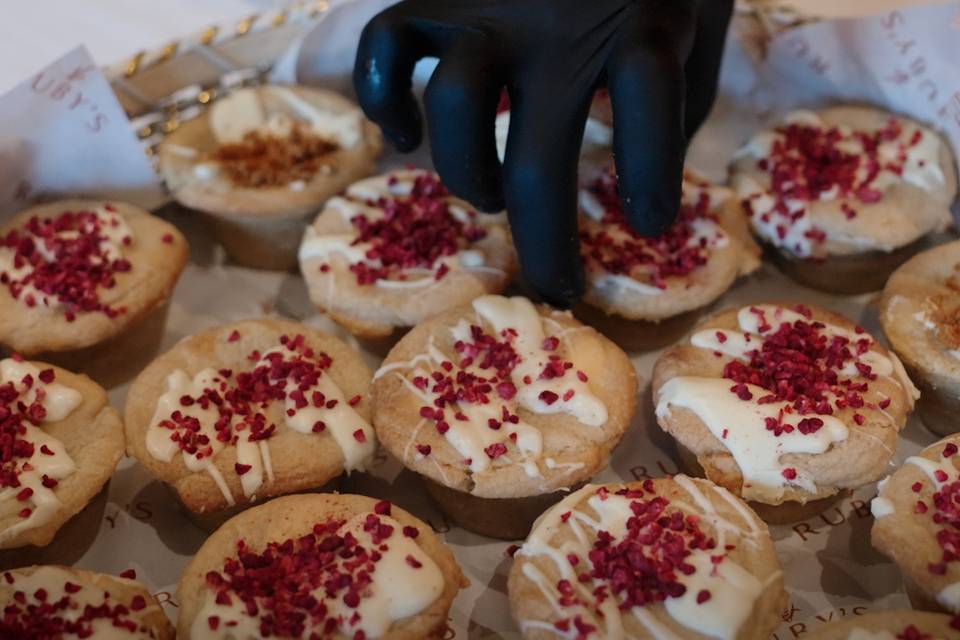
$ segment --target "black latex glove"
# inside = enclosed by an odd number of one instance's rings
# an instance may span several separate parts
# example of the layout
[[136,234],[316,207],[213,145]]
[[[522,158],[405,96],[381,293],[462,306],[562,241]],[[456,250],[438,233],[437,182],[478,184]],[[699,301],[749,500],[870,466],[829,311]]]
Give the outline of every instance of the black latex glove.
[[[571,305],[583,292],[584,280],[578,249],[576,205],[579,150],[592,96],[599,85],[608,85],[614,116],[614,152],[624,210],[634,230],[645,235],[658,235],[671,224],[679,207],[686,140],[704,120],[715,97],[718,69],[733,0],[405,0],[375,16],[362,32],[354,72],[354,83],[361,107],[400,151],[411,151],[422,142],[422,119],[410,86],[413,67],[423,56],[440,58],[424,96],[434,165],[451,191],[485,211],[508,210],[514,239],[527,280],[546,301],[559,306]],[[496,107],[502,87],[508,88],[512,120],[502,169],[495,149],[494,124]]]

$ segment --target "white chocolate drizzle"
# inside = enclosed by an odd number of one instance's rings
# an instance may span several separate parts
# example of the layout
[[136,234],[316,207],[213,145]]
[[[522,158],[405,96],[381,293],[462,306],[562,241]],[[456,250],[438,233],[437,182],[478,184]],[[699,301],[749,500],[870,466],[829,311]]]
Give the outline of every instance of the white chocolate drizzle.
[[[598,636],[610,640],[631,640],[636,637],[627,633],[622,616],[632,615],[655,640],[679,640],[680,636],[655,613],[661,606],[669,618],[687,629],[714,638],[733,640],[752,612],[756,601],[768,585],[781,574],[776,570],[761,580],[727,557],[718,563],[713,562],[709,551],[693,548],[685,561],[696,568],[689,576],[678,573],[678,581],[686,588],[682,596],[667,599],[663,605],[634,606],[622,612],[614,595],[596,603],[593,590],[606,585],[602,580],[579,581],[578,576],[590,564],[589,553],[599,531],[608,532],[616,542],[625,536],[628,520],[634,516],[630,506],[632,498],[611,493],[601,496],[596,485],[587,485],[568,496],[540,517],[517,556],[531,559],[523,565],[523,575],[536,586],[553,611],[552,620],[520,620],[521,628],[548,632],[567,640],[577,637],[577,630],[572,624],[564,631],[553,623],[558,619],[571,619],[576,616],[596,628]],[[671,500],[669,507],[700,518],[714,529],[718,541],[714,554],[725,555],[727,547],[742,544],[757,546],[765,531],[752,513],[725,490],[708,482],[679,475],[672,478],[687,494],[689,501]],[[577,599],[574,604],[562,605],[560,592],[538,563],[532,560],[542,558],[559,578],[572,584]],[[717,497],[733,507],[744,521],[742,525],[722,517],[712,503]],[[554,540],[566,530],[573,534],[558,547]],[[698,595],[703,591],[709,592],[710,598],[697,604]],[[589,511],[576,508],[585,498]],[[579,559],[575,566],[570,562],[571,555]]]
[[[185,465],[190,472],[208,472],[230,507],[237,503],[216,462],[217,455],[229,445],[235,447],[237,464],[245,467],[243,473],[238,473],[244,497],[252,501],[265,482],[274,483],[274,475],[269,446],[269,438],[259,439],[249,431],[242,415],[234,415],[228,425],[235,435],[228,443],[217,438],[216,422],[220,416],[217,406],[211,402],[204,407],[199,401],[185,405],[180,401],[182,397],[199,398],[208,388],[222,393],[233,384],[212,368],[205,368],[192,377],[181,369],[174,370],[167,377],[165,391],[158,399],[146,436],[147,451],[153,458],[170,463],[179,450]],[[328,372],[324,371],[314,386],[304,393],[308,397],[315,392],[323,394],[327,404],[318,407],[311,404],[298,408],[290,393],[298,388],[291,378],[287,379],[282,413],[285,426],[304,435],[329,433],[343,453],[345,471],[362,469],[372,457],[375,449],[375,436],[372,428],[353,407]],[[180,447],[179,443],[171,438],[170,418],[175,412],[198,421],[200,434],[205,437],[207,447],[191,452]],[[269,366],[271,356],[276,353],[282,358],[296,354],[285,346],[279,346],[263,353],[255,367]],[[325,424],[321,433],[314,432],[313,427],[319,422]],[[364,434],[360,440],[355,436],[358,432]]]
[[[687,249],[703,249],[709,252],[729,246],[730,238],[714,217],[713,212],[733,194],[729,189],[709,184],[692,172],[686,172],[683,180],[681,205],[693,211],[703,210],[706,215],[697,215],[691,219],[677,222],[689,226],[692,232],[685,245]],[[615,273],[608,271],[600,261],[592,258],[586,253],[585,265],[595,294],[612,306],[625,293],[647,296],[661,296],[667,288],[649,282],[658,269],[656,262],[639,262],[631,267],[630,273]],[[596,195],[587,187],[579,191],[579,205],[583,216],[581,224],[582,232],[591,238],[601,234],[610,242],[608,251],[628,243],[637,244],[645,242],[624,224],[613,221],[605,220],[609,213]],[[601,176],[598,180],[616,180],[612,177]],[[651,246],[648,252],[653,256],[657,251]],[[601,251],[602,245],[594,248]]]
[[[57,566],[37,566],[29,575],[23,572],[31,568],[6,571],[0,581],[0,593],[7,591],[11,593],[10,602],[14,593],[23,593],[24,603],[13,605],[27,609],[44,603],[56,603],[66,598],[70,601],[68,606],[59,607],[51,614],[68,622],[75,623],[88,614],[87,608],[114,607],[123,606],[127,608],[128,613],[118,614],[119,619],[132,622],[138,626],[136,632],[114,625],[112,616],[93,617],[84,621],[92,631],[91,637],[97,640],[129,640],[133,638],[155,638],[154,629],[143,625],[138,621],[148,615],[155,615],[161,612],[159,605],[151,598],[145,598],[146,606],[138,611],[129,611],[128,603],[112,597],[105,589],[84,583],[75,575]],[[123,578],[110,576],[113,580],[133,586],[139,586],[136,582]],[[45,600],[39,601],[34,596],[40,590],[45,591]],[[68,633],[67,638],[80,637]],[[72,589],[66,590],[68,582]]]
[[[744,384],[752,399],[743,401],[730,389],[738,383],[726,378],[679,376],[669,380],[660,388],[656,413],[659,418],[665,418],[676,408],[691,410],[734,458],[744,478],[742,494],[745,498],[777,503],[789,486],[813,493],[817,492],[816,479],[803,471],[783,462],[782,457],[788,454],[821,454],[849,437],[849,428],[842,420],[828,414],[804,416],[793,414],[791,403],[785,401],[761,403],[757,399],[771,395],[765,388],[750,384]],[[696,332],[689,341],[693,346],[748,362],[749,354],[761,348],[766,334],[774,332],[783,324],[810,320],[799,312],[772,305],[743,307],[737,315],[741,331],[706,329]],[[858,376],[857,363],[869,366],[873,373],[895,381],[912,396],[917,391],[901,368],[899,361],[871,349],[847,362],[837,375],[850,378]],[[812,433],[803,433],[798,429],[778,434],[766,427],[769,419],[797,421],[806,417],[822,420],[822,427]],[[822,321],[821,334],[846,338],[853,344],[870,337]],[[769,324],[761,332],[761,317]]]
[[[45,525],[64,507],[53,487],[48,487],[43,477],[59,482],[71,476],[76,470],[76,466],[62,442],[45,431],[42,424],[63,421],[82,403],[82,395],[76,390],[58,382],[43,383],[40,379],[41,370],[33,364],[8,358],[0,361],[0,383],[14,385],[19,394],[17,401],[29,406],[37,401],[47,411],[40,425],[35,425],[25,418],[20,422],[24,430],[17,438],[33,444],[33,453],[27,458],[14,458],[12,462],[19,486],[10,486],[0,489],[0,503],[13,500],[30,512],[16,523],[0,531],[0,544],[10,540],[22,532]],[[28,388],[23,382],[28,375],[33,380]],[[20,499],[21,492],[30,492],[29,498]],[[42,389],[42,397],[37,396]]]
[[[313,134],[323,139],[335,142],[340,148],[352,148],[360,142],[362,135],[363,119],[360,110],[355,107],[340,109],[323,108],[302,97],[288,87],[269,86],[261,88],[242,88],[216,101],[210,110],[210,127],[218,143],[223,144],[240,142],[247,133],[256,132],[266,136],[285,137],[289,135],[293,124],[297,122],[307,125]],[[266,110],[260,91],[268,95],[283,108],[277,110]]]
[[[346,521],[337,531],[338,536],[354,535],[360,545],[372,549],[379,548],[381,556],[370,573],[371,581],[355,608],[348,607],[340,596],[331,598],[323,586],[313,590],[312,595],[328,607],[328,617],[340,620],[339,630],[350,637],[360,630],[371,640],[386,635],[394,623],[419,614],[437,599],[444,589],[444,576],[435,561],[412,539],[401,533],[402,525],[393,518],[383,515],[377,516],[383,524],[393,527],[393,534],[379,547],[364,528],[364,521],[368,514],[359,514]],[[233,597],[230,605],[218,604],[213,590],[207,590],[203,605],[192,624],[191,636],[197,638],[240,640],[257,640],[261,638],[259,617],[248,615],[239,597]],[[314,629],[307,615],[304,638],[322,629]],[[216,631],[211,630],[208,619],[214,616],[221,621]],[[416,569],[408,558],[420,564]],[[350,622],[356,613],[359,619]]]
[[[109,205],[101,205],[91,210],[99,225],[98,232],[101,236],[98,246],[105,260],[115,261],[123,257],[125,245],[129,246],[134,240],[133,232],[122,216]],[[25,261],[18,266],[15,259],[16,250],[0,245],[0,272],[13,283],[18,283],[34,271],[34,266]],[[30,283],[20,286],[20,292],[16,299],[24,301],[28,296],[34,300],[37,308],[56,310],[64,307],[55,294],[50,295],[39,290]],[[56,256],[49,246],[49,240],[31,234],[37,251],[47,263],[56,261]],[[81,232],[74,230],[63,230],[53,233],[53,239],[62,241],[80,237]],[[87,225],[83,231],[93,231],[92,225]]]
[[[448,419],[449,428],[444,434],[445,438],[463,458],[472,472],[478,473],[493,467],[495,462],[485,451],[492,446],[513,446],[528,477],[541,477],[542,433],[521,418],[515,422],[504,421],[496,430],[488,426],[491,420],[502,421],[504,409],[515,415],[517,405],[534,414],[567,413],[587,427],[596,428],[604,424],[608,416],[606,407],[591,390],[589,384],[571,371],[559,378],[541,379],[540,375],[553,353],[542,348],[546,337],[544,320],[531,302],[524,298],[489,295],[475,299],[472,305],[477,314],[478,323],[490,327],[494,336],[513,335],[510,343],[520,358],[510,373],[510,380],[516,389],[516,396],[506,401],[494,394],[490,403],[458,402],[448,413],[459,412],[464,419]],[[428,387],[421,389],[410,381],[418,378],[429,379],[432,371],[442,371],[445,364],[451,365],[455,359],[448,357],[437,347],[432,335],[428,340],[427,351],[407,361],[386,364],[375,373],[375,380],[392,373],[399,375],[406,388],[430,408],[439,396]],[[542,461],[547,470],[560,469],[570,474],[583,466],[578,463],[559,463],[553,458]],[[469,322],[462,321],[450,330],[454,340],[471,342]],[[464,371],[488,379],[492,372],[474,362]],[[511,464],[515,461],[508,454],[496,458],[496,464]],[[549,403],[543,399],[545,393],[552,393],[554,400]],[[569,354],[575,368],[578,354]]]
[[[383,219],[385,212],[382,202],[411,196],[416,178],[427,174],[421,170],[401,170],[361,180],[350,185],[342,196],[336,196],[327,201],[325,208],[338,212],[346,226],[357,216],[363,216],[371,221]],[[485,272],[503,275],[504,270],[486,265],[486,256],[482,250],[474,248],[462,248],[455,253],[438,258],[430,268],[412,267],[400,270],[389,278],[379,278],[373,284],[377,287],[387,289],[414,289],[432,286],[439,282],[436,273],[438,268]],[[308,226],[298,252],[298,260],[302,263],[312,260],[326,261],[337,254],[350,264],[362,263],[372,268],[379,268],[383,264],[375,257],[371,257],[372,243],[359,241],[355,230],[336,233],[318,233],[314,226]],[[467,203],[452,196],[446,197],[449,214],[461,223],[480,226],[488,233],[499,233],[498,229],[489,225],[496,217],[479,218]]]
[[[855,171],[855,183],[880,194],[898,183],[906,183],[927,191],[939,190],[946,182],[940,162],[941,142],[938,136],[923,128],[900,120],[901,129],[896,137],[881,140],[876,150],[877,174],[870,179],[871,168],[869,162],[860,162]],[[817,237],[808,207],[810,202],[805,199],[778,196],[761,185],[753,176],[738,173],[733,180],[733,187],[742,199],[749,201],[752,214],[749,221],[756,233],[770,243],[800,257],[825,256],[826,252]],[[757,134],[735,153],[734,158],[750,158],[758,161],[769,160],[775,145],[785,138],[779,131],[764,131]],[[834,145],[841,151],[860,158],[866,157],[864,144],[859,131],[847,125],[833,126],[841,138]],[[872,239],[832,231],[829,238],[860,251],[876,250],[889,251],[895,247],[883,245]],[[827,126],[816,113],[809,111],[794,111],[783,118],[783,125],[794,124],[822,129]],[[836,185],[831,189],[817,193],[817,201],[827,201],[840,199],[840,189]]]

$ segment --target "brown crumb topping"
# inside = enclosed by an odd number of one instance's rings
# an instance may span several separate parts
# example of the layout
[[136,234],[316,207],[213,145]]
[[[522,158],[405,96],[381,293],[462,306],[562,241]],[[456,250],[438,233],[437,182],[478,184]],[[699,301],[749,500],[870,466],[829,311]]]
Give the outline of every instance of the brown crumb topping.
[[938,339],[949,349],[960,349],[960,289],[957,289],[958,293],[953,295],[943,294],[937,295],[928,299],[926,304],[927,314],[931,321],[936,324]]
[[324,159],[339,148],[337,144],[318,136],[296,122],[287,137],[266,136],[257,131],[248,132],[240,142],[221,145],[211,154],[210,158],[218,163],[234,185],[251,188],[279,187],[298,181],[310,181],[319,171],[329,171],[331,165],[324,163]]

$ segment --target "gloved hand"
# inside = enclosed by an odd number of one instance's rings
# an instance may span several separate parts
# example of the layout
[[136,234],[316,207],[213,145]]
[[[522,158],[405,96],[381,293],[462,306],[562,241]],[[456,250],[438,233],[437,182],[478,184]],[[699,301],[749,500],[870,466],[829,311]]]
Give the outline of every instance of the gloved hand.
[[[706,117],[715,96],[720,59],[733,0],[405,0],[372,18],[362,33],[354,70],[354,85],[362,108],[400,151],[414,150],[422,140],[422,119],[410,86],[413,67],[423,56],[440,58],[424,94],[434,166],[451,191],[484,211],[507,209],[525,278],[546,301],[559,306],[571,305],[584,291],[577,235],[577,170],[579,149],[592,96],[599,85],[608,85],[614,114],[614,151],[624,209],[633,228],[643,235],[656,235],[669,227],[679,207],[686,142]],[[503,86],[507,88],[511,104],[511,123],[503,168],[497,158],[494,133],[495,110]]]

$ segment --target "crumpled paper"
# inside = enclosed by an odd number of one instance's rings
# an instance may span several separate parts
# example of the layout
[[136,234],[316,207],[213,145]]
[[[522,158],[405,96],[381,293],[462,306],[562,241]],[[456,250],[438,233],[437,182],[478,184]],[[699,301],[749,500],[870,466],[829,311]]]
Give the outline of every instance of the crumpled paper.
[[[767,58],[754,57],[756,42],[747,47],[734,39],[728,48],[722,83],[725,93],[690,151],[691,164],[722,180],[730,153],[777,110],[827,101],[831,95],[868,100],[937,124],[958,144],[954,121],[960,75],[950,73],[949,61],[959,59],[960,33],[956,27],[960,4],[906,9],[863,19],[811,24],[784,32],[762,44]],[[897,568],[869,546],[869,501],[876,489],[868,485],[821,515],[795,525],[771,527],[785,574],[790,600],[775,640],[794,640],[825,622],[878,610],[909,606]],[[179,606],[173,594],[181,570],[206,537],[181,514],[165,488],[136,463],[124,459],[110,485],[107,508],[94,542],[74,552],[80,567],[116,573],[131,567],[157,594],[174,620]],[[221,323],[273,313],[298,319],[356,342],[310,306],[302,279],[297,275],[253,271],[226,264],[222,250],[213,244],[201,218],[172,205],[161,212],[183,229],[191,242],[191,262],[175,291],[164,349],[173,345],[179,338]],[[382,452],[367,473],[356,473],[346,479],[344,490],[390,499],[431,524],[451,546],[471,584],[455,599],[447,638],[520,638],[509,612],[506,584],[508,543],[487,539],[450,526],[431,504],[414,475]],[[652,367],[659,353],[653,352],[632,355],[640,380],[637,418],[597,482],[640,479],[678,472],[673,444],[656,426],[649,386]],[[876,296],[839,297],[818,293],[794,284],[768,264],[757,273],[735,285],[716,305],[715,309],[788,295],[800,302],[821,305],[846,315],[879,337]],[[342,15],[335,29],[318,32],[311,41],[326,43],[340,52],[324,73],[331,78],[339,70],[340,87],[347,87],[358,16]],[[913,418],[901,436],[896,459],[890,470],[936,438]],[[412,156],[385,155],[380,168],[386,170],[408,163],[429,167],[429,150],[422,149]],[[123,407],[126,385],[109,393],[114,406]],[[66,177],[47,171],[50,185],[67,184]],[[353,0],[367,10],[384,0]],[[378,356],[363,353],[372,367],[378,365]],[[935,99],[927,99],[935,86]]]
[[83,47],[78,47],[42,69],[0,97],[0,214],[10,214],[36,200],[75,195],[101,196],[124,200],[149,207],[157,206],[163,200],[159,180],[106,79]]

